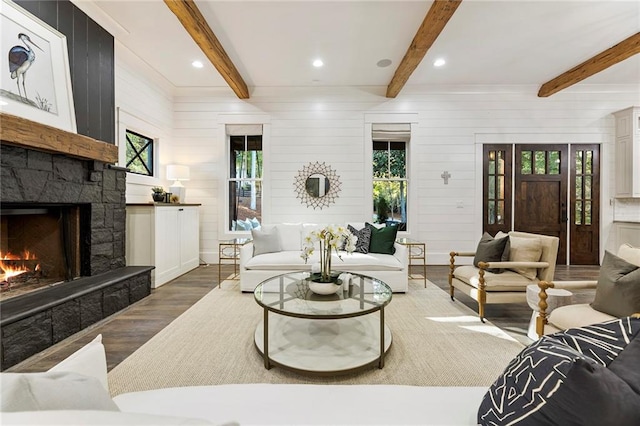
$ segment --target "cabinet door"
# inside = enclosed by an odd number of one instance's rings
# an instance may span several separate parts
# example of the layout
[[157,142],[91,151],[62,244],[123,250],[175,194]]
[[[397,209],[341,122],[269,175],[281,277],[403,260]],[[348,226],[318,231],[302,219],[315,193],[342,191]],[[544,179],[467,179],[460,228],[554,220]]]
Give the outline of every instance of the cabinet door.
[[183,273],[195,268],[199,265],[199,212],[197,207],[185,207],[179,209],[180,233],[180,247],[181,269]]
[[615,174],[616,182],[616,195],[620,197],[630,197],[632,193],[632,140],[630,136],[616,138],[616,153]]
[[155,287],[163,284],[172,279],[177,277],[181,274],[180,261],[180,232],[179,213],[178,208],[172,207],[161,207],[156,209],[155,248]]

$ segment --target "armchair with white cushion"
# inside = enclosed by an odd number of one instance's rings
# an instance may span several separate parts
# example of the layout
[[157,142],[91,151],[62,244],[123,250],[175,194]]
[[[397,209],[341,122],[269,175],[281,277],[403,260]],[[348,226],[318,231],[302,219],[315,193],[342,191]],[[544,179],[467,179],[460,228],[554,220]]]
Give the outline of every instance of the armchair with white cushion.
[[[507,234],[499,232],[494,239],[488,234],[484,235],[475,252],[451,252],[449,282],[451,299],[454,300],[454,290],[459,290],[478,302],[478,311],[480,319],[484,322],[486,304],[526,302],[526,289],[528,285],[544,281],[551,281],[554,275],[559,241],[558,237],[515,231],[511,231]],[[455,262],[457,257],[474,257],[474,264],[457,266]]]
[[[550,334],[571,328],[582,327],[640,313],[640,247],[634,247],[628,244],[621,244],[616,255],[606,252],[602,264],[598,280],[572,281],[552,281],[543,280],[538,283],[540,289],[539,298],[539,311],[536,323],[536,331],[539,336]],[[593,302],[564,305],[548,313],[547,292],[549,288],[572,290],[595,289]]]

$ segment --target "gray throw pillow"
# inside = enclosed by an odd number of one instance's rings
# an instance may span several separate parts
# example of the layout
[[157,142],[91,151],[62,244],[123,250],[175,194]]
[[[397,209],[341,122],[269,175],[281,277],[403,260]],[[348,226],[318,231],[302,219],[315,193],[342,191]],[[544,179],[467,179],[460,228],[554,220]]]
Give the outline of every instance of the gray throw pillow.
[[278,229],[274,227],[266,230],[262,226],[262,228],[251,229],[254,251],[253,255],[256,256],[262,254],[277,252],[281,251],[281,244]]
[[371,238],[371,229],[365,226],[363,229],[358,230],[351,225],[348,225],[348,230],[357,238],[355,252],[357,252],[365,254],[369,253],[369,249]]
[[[485,232],[482,237],[477,247],[473,262],[473,265],[477,267],[479,262],[498,262],[503,261],[503,254],[509,240],[508,236],[503,238],[495,239],[489,234]],[[503,272],[503,269],[499,268],[488,268],[487,271],[494,273],[499,273]]]
[[592,309],[617,317],[623,317],[631,315],[640,311],[640,267],[632,264],[617,256],[605,250],[605,255],[602,264],[597,284],[595,297],[591,305]]

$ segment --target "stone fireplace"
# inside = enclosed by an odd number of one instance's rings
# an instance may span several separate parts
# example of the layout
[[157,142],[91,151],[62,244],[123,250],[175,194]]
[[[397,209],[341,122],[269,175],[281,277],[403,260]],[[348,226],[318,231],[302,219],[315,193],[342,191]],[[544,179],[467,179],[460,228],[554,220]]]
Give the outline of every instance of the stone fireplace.
[[[69,140],[77,139],[85,150],[88,138],[2,114],[0,237],[0,283],[2,290],[0,301],[1,350],[3,370],[95,323],[150,294],[150,267],[125,267],[125,201],[126,171],[78,150]],[[61,150],[38,146],[45,135],[53,136]],[[99,148],[107,143],[91,140]],[[28,140],[35,140],[35,147]],[[103,157],[99,150],[96,157]],[[14,131],[25,128],[29,131]]]
[[83,253],[87,253],[86,244],[87,239],[80,239],[82,235],[90,230],[81,219],[88,216],[88,205],[40,204],[3,203],[0,212],[0,302],[14,297],[76,279],[83,275],[81,269]]

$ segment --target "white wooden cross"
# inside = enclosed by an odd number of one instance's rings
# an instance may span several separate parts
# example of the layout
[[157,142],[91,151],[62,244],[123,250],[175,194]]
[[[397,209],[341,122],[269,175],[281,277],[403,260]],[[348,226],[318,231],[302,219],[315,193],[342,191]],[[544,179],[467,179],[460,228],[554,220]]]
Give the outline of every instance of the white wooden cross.
[[449,177],[450,179],[451,175],[448,171],[444,171],[441,175],[441,178],[443,178],[445,186],[446,185],[448,184]]

